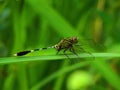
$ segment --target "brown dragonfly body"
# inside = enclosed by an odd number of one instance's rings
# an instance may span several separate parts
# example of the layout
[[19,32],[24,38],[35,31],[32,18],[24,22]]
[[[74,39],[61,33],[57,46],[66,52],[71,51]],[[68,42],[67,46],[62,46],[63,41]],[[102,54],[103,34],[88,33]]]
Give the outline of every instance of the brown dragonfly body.
[[78,38],[76,37],[70,37],[72,38],[67,38],[63,39],[57,44],[53,46],[45,48],[42,48],[31,50],[22,51],[15,54],[13,55],[18,56],[22,56],[35,51],[40,51],[45,49],[54,48],[57,50],[57,55],[59,52],[59,51],[63,50],[63,53],[68,57],[65,52],[68,50],[77,55],[75,52],[74,47],[73,49],[73,45],[77,44],[78,42]]

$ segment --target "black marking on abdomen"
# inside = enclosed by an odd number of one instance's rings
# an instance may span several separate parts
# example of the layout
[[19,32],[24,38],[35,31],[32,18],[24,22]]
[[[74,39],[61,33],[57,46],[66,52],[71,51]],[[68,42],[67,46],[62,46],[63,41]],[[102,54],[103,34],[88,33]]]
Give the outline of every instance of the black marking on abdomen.
[[32,51],[21,51],[23,52],[19,52],[15,55],[18,56],[22,56],[27,54],[31,52]]
[[46,48],[41,48],[44,49],[48,49]]
[[34,49],[34,51],[39,51],[41,49]]

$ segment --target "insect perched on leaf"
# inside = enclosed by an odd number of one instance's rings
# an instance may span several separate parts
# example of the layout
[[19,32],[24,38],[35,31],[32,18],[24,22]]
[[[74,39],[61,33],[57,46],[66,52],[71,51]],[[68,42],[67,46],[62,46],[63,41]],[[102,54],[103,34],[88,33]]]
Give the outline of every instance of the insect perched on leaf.
[[[78,38],[74,36],[74,37],[62,39],[59,43],[53,46],[45,48],[42,48],[31,50],[22,51],[15,54],[13,55],[18,56],[22,56],[35,51],[40,51],[45,49],[54,48],[57,50],[57,55],[62,49],[63,51],[63,53],[69,58],[66,53],[67,49],[68,50],[74,54],[77,55],[77,54],[74,49],[73,45],[79,44],[78,43]],[[84,52],[83,48],[79,48],[82,49]]]

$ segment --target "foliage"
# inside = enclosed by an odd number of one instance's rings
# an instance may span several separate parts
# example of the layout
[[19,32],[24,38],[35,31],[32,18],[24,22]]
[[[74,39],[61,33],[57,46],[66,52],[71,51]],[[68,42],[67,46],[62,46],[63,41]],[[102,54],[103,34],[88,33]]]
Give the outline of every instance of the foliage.
[[[120,62],[119,60],[120,54],[119,56],[120,48],[120,34],[119,36],[120,28],[120,18],[119,14],[120,2],[119,0],[115,1],[111,0],[83,0],[85,1],[79,0],[0,0],[0,61],[0,90],[61,90],[71,90],[70,87],[75,90],[84,90],[82,89],[89,90],[105,90],[109,89],[114,90],[120,90],[119,83],[120,83],[119,74],[119,66]],[[71,37],[75,36],[79,37],[79,44],[89,53],[82,54],[82,52],[78,52],[79,57],[73,55],[69,55],[71,61],[61,53],[57,56],[55,50],[46,50],[29,54],[23,57],[13,57],[13,54],[19,51],[37,48],[51,46],[56,44],[62,39],[67,37]],[[74,80],[74,85],[69,85],[73,82]]]

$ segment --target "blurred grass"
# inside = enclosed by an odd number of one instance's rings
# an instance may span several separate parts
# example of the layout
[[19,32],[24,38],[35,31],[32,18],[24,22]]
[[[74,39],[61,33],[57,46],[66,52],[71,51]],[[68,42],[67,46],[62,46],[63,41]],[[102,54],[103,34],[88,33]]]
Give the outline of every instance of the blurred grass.
[[[120,84],[118,76],[114,74],[116,73],[112,72],[108,65],[104,60],[104,58],[102,61],[102,59],[99,61],[96,60],[92,61],[94,60],[90,61],[86,61],[82,63],[87,63],[91,64],[90,63],[98,69],[100,70],[101,74],[103,74],[103,75],[110,84],[111,82],[111,85],[114,85],[112,86],[119,90],[120,89],[119,86],[119,82]],[[2,64],[17,63],[24,62],[43,60],[56,60],[61,59],[61,60],[66,58],[68,58],[63,55],[62,56],[60,55],[56,56],[56,55],[54,56],[47,56],[31,57],[14,57],[8,58],[10,57],[6,58],[0,58],[0,63]],[[120,57],[120,54],[105,53],[101,54],[103,53],[99,54],[101,53],[96,54],[98,53],[93,54],[95,53],[92,54],[93,56],[86,54],[78,55],[81,57],[88,58],[86,57],[91,57],[95,56],[96,57],[103,58],[108,57],[106,58],[116,57]],[[36,89],[41,88],[41,85],[43,85],[51,81],[51,79],[55,78],[56,74],[55,73],[55,77],[54,74],[52,75],[49,77],[48,76],[48,80],[42,81],[36,86],[35,86],[30,90],[38,90]],[[79,58],[76,56],[71,55],[68,57],[73,58]],[[73,66],[74,68],[74,66],[78,68],[77,66],[78,66],[77,64]],[[73,70],[70,68],[68,68],[68,70]],[[61,73],[56,76],[63,74]],[[20,76],[21,78],[21,73],[19,74]],[[80,64],[79,66],[81,66]],[[60,72],[62,72],[61,70]],[[21,82],[23,82],[22,80]],[[25,85],[24,83],[23,85]]]
[[[1,0],[0,3],[0,56],[5,58],[0,58],[0,64],[1,62],[0,69],[0,90],[15,90],[19,88],[19,90],[27,90],[31,89],[33,90],[37,90],[41,88],[41,90],[63,90],[66,85],[66,81],[70,74],[75,70],[83,70],[88,72],[92,75],[93,79],[91,83],[95,84],[84,88],[89,88],[89,90],[97,90],[101,88],[105,90],[109,88],[113,90],[120,90],[119,85],[120,81],[119,77],[119,56],[120,48],[119,46],[120,38],[119,34],[120,30],[120,21],[119,12],[120,2],[111,0],[107,1],[103,0],[95,0],[91,1],[87,0],[81,1],[83,0],[71,0],[73,1],[65,0],[34,0],[36,1],[30,0],[18,0],[14,1],[6,0]],[[88,51],[93,54],[97,58],[92,62],[90,57],[89,59],[88,56],[93,57],[90,55],[85,55],[80,53],[81,56],[83,56],[80,63],[76,63],[72,65],[66,61],[66,57],[61,55],[56,55],[51,51],[43,53],[43,52],[37,54],[33,53],[25,57],[5,57],[10,56],[14,53],[22,50],[38,48],[42,47],[46,47],[54,45],[62,39],[66,37],[70,37],[73,36],[78,36],[80,40],[80,44],[82,45],[82,42],[89,42],[84,39],[92,38],[98,45],[102,44],[106,45],[107,49],[106,51],[100,50],[99,47],[94,47],[96,46],[91,47],[89,43],[84,47],[86,51]],[[70,55],[71,59],[78,58],[74,55]],[[97,75],[101,77],[96,79]],[[58,76],[58,80],[54,79]],[[118,58],[112,58],[117,56]],[[58,59],[63,60],[59,61]],[[89,50],[90,47],[90,52]],[[98,52],[96,53],[93,52]]]
[[43,60],[41,61],[46,60],[61,60],[68,59],[68,61],[70,57],[70,59],[74,58],[72,59],[78,58],[76,59],[87,58],[92,58],[92,61],[94,61],[94,59],[99,58],[107,58],[107,60],[111,58],[119,58],[120,56],[120,54],[115,53],[117,54],[113,53],[90,53],[92,54],[86,53],[81,53],[83,54],[78,54],[78,56],[74,55],[69,55],[69,58],[64,55],[49,55],[35,56],[22,56],[18,57],[20,56],[16,57],[12,57],[0,58],[0,64],[4,64],[17,63],[25,62],[38,61]]

